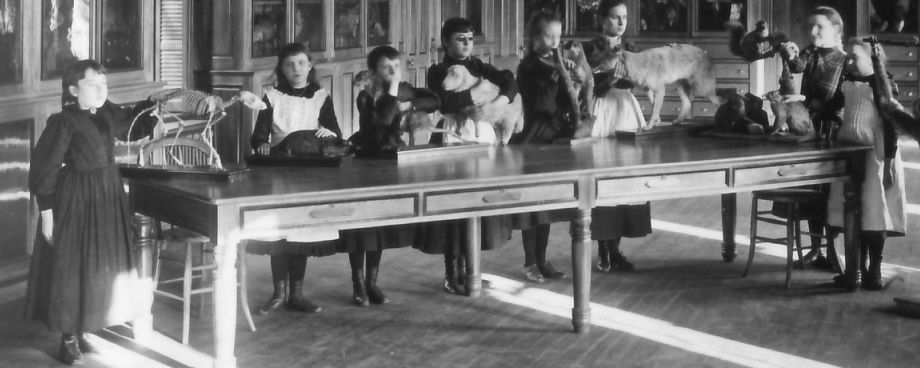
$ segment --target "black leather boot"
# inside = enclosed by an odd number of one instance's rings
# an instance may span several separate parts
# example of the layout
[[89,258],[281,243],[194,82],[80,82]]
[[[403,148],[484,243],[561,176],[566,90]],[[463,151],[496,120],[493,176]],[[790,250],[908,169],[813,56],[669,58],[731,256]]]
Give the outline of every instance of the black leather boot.
[[460,289],[457,283],[457,271],[454,258],[446,256],[444,257],[445,271],[445,276],[443,282],[443,289],[448,293],[452,294],[456,294],[460,293]]
[[467,269],[467,260],[465,254],[459,254],[456,259],[457,284],[459,286],[467,285],[466,284],[468,280]]
[[290,283],[287,304],[288,309],[301,312],[311,313],[320,312],[321,308],[313,303],[302,295],[303,281],[291,281]]
[[61,340],[59,351],[59,360],[65,364],[71,365],[82,358],[82,354],[79,348],[78,339],[74,335],[68,334],[63,334]]
[[594,270],[600,272],[605,273],[609,273],[611,268],[608,249],[607,241],[602,240],[598,240],[598,261],[595,265]]
[[874,291],[883,290],[887,288],[887,284],[882,279],[881,272],[882,254],[884,247],[884,241],[868,245],[868,266],[866,271],[864,271],[861,285],[863,289]]
[[274,291],[272,295],[263,305],[258,312],[259,315],[265,315],[276,309],[284,302],[285,298],[285,294],[286,282],[283,280],[277,280],[273,282]]
[[355,270],[353,268],[352,272],[353,294],[352,300],[354,304],[361,307],[365,307],[369,306],[368,295],[367,290],[365,286],[365,277],[363,269]]
[[390,302],[383,292],[378,288],[376,284],[379,267],[367,267],[366,284],[366,290],[368,299],[370,303],[377,304],[386,304]]
[[622,253],[619,245],[619,241],[611,241],[608,246],[610,265],[611,263],[611,269],[618,271],[624,271],[628,272],[634,270],[634,265],[628,261],[626,257]]

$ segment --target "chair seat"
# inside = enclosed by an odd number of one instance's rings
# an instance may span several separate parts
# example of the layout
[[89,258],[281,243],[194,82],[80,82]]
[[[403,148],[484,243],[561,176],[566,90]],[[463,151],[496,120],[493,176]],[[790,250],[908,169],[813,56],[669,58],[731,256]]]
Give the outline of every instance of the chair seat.
[[175,242],[182,242],[205,243],[210,242],[210,238],[206,236],[200,234],[183,228],[173,227],[173,228],[161,231],[165,240]]
[[756,199],[767,200],[775,202],[784,203],[813,204],[821,204],[825,202],[826,198],[825,194],[816,190],[795,188],[793,189],[783,189],[756,191],[752,193]]

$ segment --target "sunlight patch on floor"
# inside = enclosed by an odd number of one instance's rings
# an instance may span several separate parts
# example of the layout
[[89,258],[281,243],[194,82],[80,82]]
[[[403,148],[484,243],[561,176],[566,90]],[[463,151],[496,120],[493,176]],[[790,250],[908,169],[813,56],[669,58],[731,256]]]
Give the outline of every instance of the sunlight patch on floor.
[[[749,344],[716,336],[699,331],[674,325],[670,322],[591,302],[591,325],[619,331],[694,353],[749,367],[760,368],[800,367],[836,367],[829,364]],[[521,282],[490,274],[482,274],[483,279],[491,281],[491,287],[484,290],[487,295],[500,301],[531,309],[564,318],[571,318],[572,297],[539,288],[528,287]]]

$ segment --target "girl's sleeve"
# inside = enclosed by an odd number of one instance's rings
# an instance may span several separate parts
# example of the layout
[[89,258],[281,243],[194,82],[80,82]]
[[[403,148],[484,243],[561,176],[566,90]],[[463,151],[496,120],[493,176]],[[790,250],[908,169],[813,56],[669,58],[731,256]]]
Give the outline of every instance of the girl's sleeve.
[[[399,100],[397,96],[393,96],[386,93],[376,101],[376,104],[373,109],[373,119],[372,124],[384,125],[388,125],[392,123],[396,120],[396,125],[399,121],[395,119],[398,114],[399,112]],[[398,89],[402,91],[402,86]]]
[[324,103],[320,109],[319,120],[320,125],[325,128],[335,133],[339,138],[343,138],[341,129],[340,129],[334,109],[334,105],[331,96],[327,96]]
[[431,113],[437,111],[440,106],[440,100],[437,94],[432,90],[424,88],[416,88],[405,82],[401,82],[399,89],[398,96],[399,101],[411,101],[414,109]]
[[35,196],[40,212],[53,207],[54,194],[57,181],[65,156],[70,147],[72,132],[72,125],[60,114],[55,114],[50,117],[32,153],[29,175],[29,186],[31,193]]
[[479,60],[483,77],[499,87],[499,92],[500,96],[506,96],[511,101],[518,93],[518,86],[513,73],[508,70],[499,70],[490,64],[480,61]]
[[273,108],[267,96],[264,96],[263,101],[267,107],[259,112],[250,141],[252,149],[256,149],[262,144],[270,142],[271,131],[273,115]]

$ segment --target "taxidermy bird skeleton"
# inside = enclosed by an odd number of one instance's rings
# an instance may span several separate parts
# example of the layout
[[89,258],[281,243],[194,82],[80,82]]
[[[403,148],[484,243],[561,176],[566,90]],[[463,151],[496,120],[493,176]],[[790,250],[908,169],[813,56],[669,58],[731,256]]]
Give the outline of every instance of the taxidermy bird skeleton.
[[164,151],[180,166],[187,166],[184,162],[175,155],[175,146],[183,131],[189,125],[176,113],[190,113],[200,116],[208,116],[207,120],[201,134],[201,139],[209,149],[209,166],[215,169],[224,169],[219,156],[212,144],[213,138],[213,126],[227,115],[225,110],[237,102],[242,102],[253,110],[261,110],[266,108],[265,103],[250,91],[242,91],[228,102],[224,102],[220,97],[195,90],[173,89],[155,93],[149,97],[156,104],[142,111],[133,119],[128,131],[129,137],[134,126],[140,117],[148,113],[156,118],[159,126],[163,126],[165,117],[175,119],[179,127],[176,133],[173,145],[167,146]]

